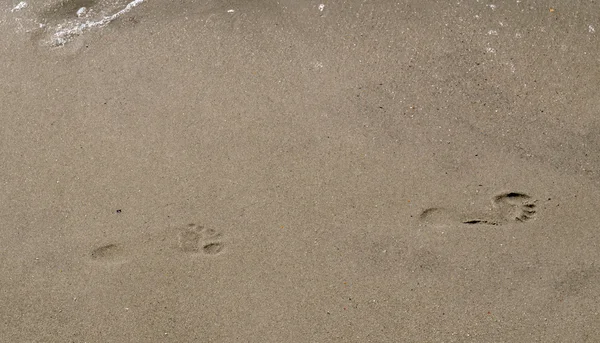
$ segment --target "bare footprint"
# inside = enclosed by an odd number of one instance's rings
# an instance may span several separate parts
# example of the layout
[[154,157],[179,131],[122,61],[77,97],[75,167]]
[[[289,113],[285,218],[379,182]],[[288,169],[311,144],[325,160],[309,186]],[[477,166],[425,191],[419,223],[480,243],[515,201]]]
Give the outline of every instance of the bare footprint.
[[492,197],[492,209],[479,213],[462,213],[457,210],[436,207],[428,208],[421,212],[419,219],[424,223],[436,225],[452,224],[485,225],[502,225],[511,222],[524,222],[533,219],[536,213],[535,201],[527,194],[515,192],[506,192]]
[[179,229],[177,236],[178,246],[179,250],[183,252],[195,254],[200,252],[207,255],[216,255],[221,253],[224,249],[225,245],[220,239],[221,235],[218,231],[210,228],[205,228],[201,225],[192,224],[187,224],[187,227]]

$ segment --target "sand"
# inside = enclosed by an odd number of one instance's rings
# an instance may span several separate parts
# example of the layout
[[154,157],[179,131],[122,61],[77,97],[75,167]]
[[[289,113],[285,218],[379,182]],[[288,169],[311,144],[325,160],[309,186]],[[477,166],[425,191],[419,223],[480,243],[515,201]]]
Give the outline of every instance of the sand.
[[0,342],[597,342],[600,338],[600,97],[596,88],[600,81],[599,39],[600,25],[593,2],[497,1],[247,1],[181,0],[167,1],[75,0],[4,1],[0,9],[1,98],[0,153]]

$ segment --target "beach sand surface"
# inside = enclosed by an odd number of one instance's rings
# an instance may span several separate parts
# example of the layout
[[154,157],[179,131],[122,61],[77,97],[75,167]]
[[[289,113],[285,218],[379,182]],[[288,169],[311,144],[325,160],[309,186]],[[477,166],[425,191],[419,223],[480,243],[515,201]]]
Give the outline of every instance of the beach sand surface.
[[172,1],[32,0],[23,5],[9,0],[0,7],[0,99],[0,305],[0,342],[598,342],[600,335],[600,98],[596,89],[600,81],[599,43],[600,25],[593,2],[513,1],[509,2],[463,1],[251,1],[177,0]]

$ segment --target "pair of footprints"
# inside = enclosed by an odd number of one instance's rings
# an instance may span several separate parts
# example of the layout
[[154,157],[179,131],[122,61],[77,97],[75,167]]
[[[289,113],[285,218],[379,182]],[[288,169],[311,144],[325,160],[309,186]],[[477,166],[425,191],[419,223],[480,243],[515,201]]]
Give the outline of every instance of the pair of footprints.
[[473,225],[477,224],[492,225],[500,225],[512,222],[525,222],[534,218],[536,214],[536,208],[535,201],[527,194],[516,192],[508,192],[497,195],[492,198],[492,208],[488,211],[481,213],[461,213],[457,211],[444,208],[435,207],[424,210],[420,215],[420,220],[429,224],[454,224],[459,223]]
[[[221,239],[221,234],[215,230],[210,228],[205,228],[203,225],[189,224],[185,227],[175,229],[176,233],[166,238],[171,240],[173,244],[171,246],[176,250],[183,253],[195,255],[199,254],[212,256],[221,254],[224,250],[225,246]],[[100,262],[105,262],[122,263],[127,261],[126,257],[127,253],[123,245],[115,243],[110,243],[91,250],[90,256],[92,260]],[[171,233],[170,229],[168,232]]]

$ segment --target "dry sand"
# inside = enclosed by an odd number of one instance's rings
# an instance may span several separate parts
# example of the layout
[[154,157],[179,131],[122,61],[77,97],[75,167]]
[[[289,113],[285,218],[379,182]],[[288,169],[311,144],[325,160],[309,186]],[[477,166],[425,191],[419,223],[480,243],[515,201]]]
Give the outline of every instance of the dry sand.
[[1,99],[0,150],[0,342],[600,342],[600,78],[598,6],[592,2],[500,1],[299,1],[147,0],[130,7],[123,0],[29,0],[25,6],[10,0],[0,6]]

